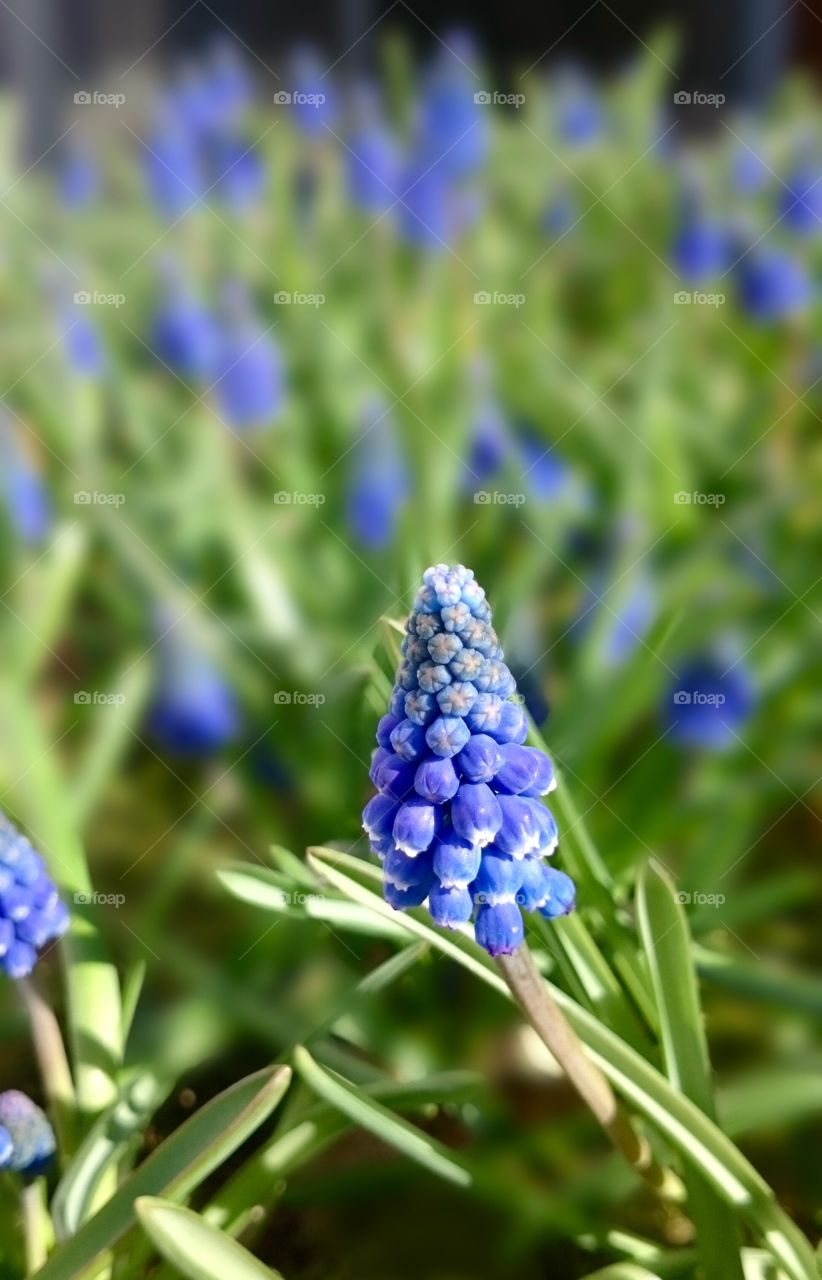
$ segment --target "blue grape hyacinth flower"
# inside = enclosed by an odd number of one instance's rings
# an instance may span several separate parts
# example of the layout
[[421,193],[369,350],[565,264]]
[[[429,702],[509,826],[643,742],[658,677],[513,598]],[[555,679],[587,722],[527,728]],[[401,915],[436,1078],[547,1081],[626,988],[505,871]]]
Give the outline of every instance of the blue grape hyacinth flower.
[[426,165],[436,164],[451,178],[462,178],[482,167],[487,156],[489,144],[489,112],[482,93],[478,93],[476,74],[472,68],[477,59],[473,41],[468,32],[448,31],[422,84],[417,135],[418,149]]
[[0,1093],[0,1169],[6,1169],[31,1179],[45,1172],[53,1160],[56,1152],[55,1134],[45,1112],[26,1095],[16,1089]]
[[759,245],[742,258],[736,269],[736,273],[740,303],[751,319],[763,325],[800,313],[808,306],[812,296],[812,282],[804,263],[797,257],[786,250]]
[[473,919],[476,939],[492,956],[513,953],[524,939],[523,911],[538,911],[548,919],[569,913],[575,904],[571,879],[544,862],[558,847],[555,819],[540,799],[556,786],[551,763],[543,752],[525,745],[527,721],[494,630],[485,594],[468,568],[441,564],[427,570],[408,619],[402,655],[387,714],[380,720],[370,776],[378,791],[365,806],[362,823],[373,851],[384,861],[384,897],[396,910],[427,904],[433,921],[444,928],[460,928]]
[[822,234],[822,170],[806,163],[797,169],[788,177],[780,202],[780,212],[786,225],[802,237]]
[[179,757],[194,758],[214,753],[234,740],[240,729],[240,714],[233,691],[205,653],[189,644],[183,644],[177,635],[161,640],[158,682],[149,718],[150,732],[169,753]]
[[0,969],[14,979],[24,978],[33,970],[39,950],[62,935],[68,926],[69,915],[47,870],[43,860],[30,843],[4,815],[0,812]]
[[354,205],[370,214],[384,214],[397,202],[400,192],[402,158],[400,148],[396,138],[384,120],[378,96],[367,84],[359,87],[355,109],[355,122],[345,156],[347,184]]
[[382,550],[393,541],[400,513],[409,493],[409,473],[393,417],[380,400],[375,399],[366,408],[362,433],[352,451],[352,465],[346,508],[348,523],[357,541],[368,550]]
[[673,740],[683,745],[723,751],[738,742],[739,732],[755,709],[756,695],[753,679],[747,665],[741,661],[733,662],[728,654],[703,653],[692,656],[682,667],[668,692],[665,716]]
[[284,389],[283,365],[279,348],[270,332],[263,328],[244,289],[232,286],[227,292],[226,316],[217,346],[214,392],[220,414],[232,429],[239,432],[272,422],[281,407]]
[[38,545],[47,538],[52,524],[52,505],[47,486],[40,472],[21,444],[11,423],[0,415],[0,495],[6,508],[11,525],[22,542],[28,545]]
[[175,266],[166,271],[165,295],[153,318],[151,344],[158,357],[183,380],[205,381],[212,374],[217,358],[218,330],[215,318],[183,281]]

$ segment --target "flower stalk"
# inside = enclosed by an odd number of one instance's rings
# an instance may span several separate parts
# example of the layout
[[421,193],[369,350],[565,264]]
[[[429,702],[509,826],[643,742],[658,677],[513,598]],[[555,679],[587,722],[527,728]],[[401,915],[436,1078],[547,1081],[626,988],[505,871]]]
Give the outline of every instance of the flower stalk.
[[613,1143],[631,1166],[655,1192],[670,1200],[681,1201],[684,1197],[683,1187],[677,1175],[661,1166],[656,1159],[648,1142],[637,1130],[632,1119],[619,1103],[607,1079],[587,1054],[579,1038],[554,1001],[535,964],[527,943],[523,943],[514,953],[497,957],[496,962],[509,989],[529,1022],[565,1073],[569,1081]]

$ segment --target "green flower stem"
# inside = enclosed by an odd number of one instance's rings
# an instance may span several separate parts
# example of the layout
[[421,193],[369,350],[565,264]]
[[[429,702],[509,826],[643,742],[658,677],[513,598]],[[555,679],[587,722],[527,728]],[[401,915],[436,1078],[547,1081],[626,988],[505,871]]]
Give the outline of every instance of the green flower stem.
[[51,1116],[57,1138],[61,1158],[65,1161],[66,1153],[74,1149],[73,1123],[76,1110],[76,1099],[73,1082],[61,1032],[53,1011],[30,979],[23,979],[17,985],[30,1020],[33,1040],[44,1088],[49,1101]]
[[669,1200],[681,1201],[684,1197],[682,1184],[675,1174],[658,1163],[647,1140],[638,1132],[632,1120],[618,1102],[608,1081],[588,1056],[579,1038],[557,1006],[537,969],[527,944],[522,944],[513,955],[498,957],[497,964],[509,989],[528,1020],[567,1076],[573,1086],[618,1150],[654,1191]]
[[52,1234],[46,1199],[46,1185],[44,1177],[38,1177],[32,1181],[24,1184],[21,1193],[21,1210],[24,1237],[26,1272],[26,1277],[34,1276],[46,1261],[49,1248],[52,1242]]

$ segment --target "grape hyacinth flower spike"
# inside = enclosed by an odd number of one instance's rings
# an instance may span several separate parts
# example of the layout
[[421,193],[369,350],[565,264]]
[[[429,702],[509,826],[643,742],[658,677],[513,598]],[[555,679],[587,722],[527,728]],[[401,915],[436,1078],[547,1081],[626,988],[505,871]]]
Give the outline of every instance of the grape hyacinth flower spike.
[[380,721],[369,775],[378,792],[366,803],[362,822],[373,851],[384,863],[384,898],[394,909],[405,910],[425,905],[437,926],[462,929],[472,920],[476,942],[494,957],[516,1002],[617,1148],[654,1189],[669,1195],[680,1194],[679,1180],[660,1166],[550,994],[524,941],[523,910],[551,919],[568,914],[574,908],[575,892],[571,878],[546,862],[558,845],[557,823],[540,799],[556,787],[551,762],[542,751],[525,745],[527,721],[493,627],[486,595],[468,568],[439,564],[427,570],[407,621],[401,659],[387,713]]
[[34,968],[39,950],[62,935],[69,924],[68,911],[60,899],[56,887],[47,872],[42,858],[35,851],[28,840],[0,812],[0,969],[14,979],[26,978]]
[[0,1170],[5,1169],[18,1173],[27,1178],[33,1178],[46,1171],[55,1156],[56,1146],[55,1134],[44,1111],[23,1093],[17,1090],[10,1090],[0,1093]]

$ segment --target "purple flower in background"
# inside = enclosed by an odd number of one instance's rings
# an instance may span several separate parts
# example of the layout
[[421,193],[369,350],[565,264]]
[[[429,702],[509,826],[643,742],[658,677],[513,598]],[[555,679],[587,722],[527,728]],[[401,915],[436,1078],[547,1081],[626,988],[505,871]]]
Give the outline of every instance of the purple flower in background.
[[802,236],[819,235],[822,230],[822,168],[806,164],[794,171],[788,178],[780,200],[780,212],[786,225]]
[[702,206],[701,198],[693,192],[686,192],[682,198],[678,226],[671,252],[673,266],[685,283],[699,286],[720,275],[730,262],[731,237],[727,228],[706,213]]
[[0,1094],[0,1169],[7,1169],[27,1177],[35,1177],[46,1171],[55,1157],[56,1143],[54,1132],[45,1112],[19,1090],[8,1090]]
[[198,136],[191,122],[166,102],[153,129],[148,136],[142,155],[149,195],[158,212],[168,220],[176,220],[194,207],[205,192],[206,184]]
[[263,199],[266,187],[266,170],[254,145],[244,136],[233,133],[219,135],[213,140],[210,147],[210,155],[213,171],[216,175],[214,189],[219,198],[236,213],[241,214],[245,212]]
[[619,598],[615,595],[607,600],[611,610],[604,638],[603,653],[606,663],[616,666],[624,662],[641,645],[657,614],[657,593],[653,582],[648,574],[638,573],[626,592]]
[[336,92],[328,73],[329,68],[325,67],[316,51],[310,48],[303,48],[296,53],[293,68],[293,89],[291,93],[291,104],[296,124],[303,133],[311,137],[321,137],[334,127],[337,114]]
[[399,222],[401,234],[406,241],[415,245],[436,250],[448,249],[455,228],[454,223],[453,195],[448,177],[440,166],[432,166],[418,155],[408,165],[401,178],[398,193],[401,197],[399,208]]
[[151,344],[160,359],[181,378],[204,382],[213,372],[217,355],[218,329],[214,317],[179,277],[179,272],[172,266],[166,273],[165,296],[153,318]]
[[772,176],[768,165],[755,147],[743,142],[736,147],[732,156],[730,170],[731,180],[736,190],[745,195],[755,195],[767,186]]
[[589,75],[578,67],[565,67],[557,77],[556,123],[560,139],[574,148],[586,147],[598,141],[605,132],[605,117],[597,85]]
[[805,309],[811,300],[812,286],[810,277],[802,261],[788,251],[759,244],[737,263],[736,274],[740,304],[752,319],[761,323],[769,323],[795,314]]
[[0,489],[10,522],[21,541],[32,546],[44,541],[52,525],[52,509],[50,497],[44,479],[18,438],[12,423],[5,416],[0,416]]
[[99,380],[108,370],[108,358],[97,326],[92,318],[88,306],[83,303],[77,303],[71,311],[65,308],[59,318],[62,335],[61,345],[66,362],[70,370],[77,375],[94,380]]
[[543,231],[557,238],[563,237],[576,223],[579,217],[577,203],[570,194],[564,193],[551,199],[548,203],[543,213],[540,224]]
[[216,38],[210,47],[206,70],[209,92],[215,116],[221,123],[222,127],[237,127],[253,101],[254,85],[246,61],[240,52],[235,40],[225,35]]
[[217,349],[214,390],[219,412],[233,430],[242,431],[271,422],[279,412],[284,394],[284,373],[279,349],[271,333],[265,330],[253,312],[250,300],[243,289],[232,287],[227,302],[225,318],[221,326]]
[[[47,870],[43,860],[24,835],[0,812],[0,969],[14,979],[26,977],[35,966],[38,951],[61,936],[69,925],[69,915]],[[0,1126],[5,1123],[0,1115]]]
[[348,186],[353,202],[367,213],[380,215],[392,207],[400,194],[401,167],[402,163],[399,146],[396,139],[383,119],[378,98],[366,85],[360,91],[355,111],[356,124],[348,143],[345,159]]
[[101,182],[99,170],[91,150],[87,143],[68,138],[63,149],[57,173],[57,187],[59,200],[65,209],[73,210],[87,207],[95,198],[99,192]]
[[380,400],[374,400],[368,406],[363,416],[362,433],[351,452],[351,475],[346,504],[347,521],[358,542],[370,550],[382,550],[393,542],[400,513],[409,493],[409,474],[393,417]]
[[756,707],[756,693],[751,673],[742,659],[735,661],[728,655],[712,652],[695,655],[683,665],[668,691],[664,712],[672,739],[684,745],[717,750],[733,747],[739,733]]
[[477,56],[472,39],[466,32],[454,31],[446,34],[423,81],[417,135],[418,149],[425,166],[433,164],[444,174],[453,178],[461,178],[477,170],[484,162],[488,153],[489,125],[488,106],[477,100],[479,84],[475,67]]
[[566,463],[560,459],[552,446],[531,429],[525,428],[520,434],[518,442],[522,469],[522,478],[530,489],[534,497],[541,501],[550,501],[559,497],[567,488],[571,477],[571,473]]
[[379,792],[367,803],[362,820],[373,851],[384,861],[385,899],[398,910],[427,904],[434,922],[443,927],[460,928],[474,917],[475,939],[492,955],[512,953],[524,939],[522,910],[537,910],[549,918],[568,913],[575,906],[572,881],[544,864],[557,846],[556,823],[539,798],[555,787],[551,763],[541,751],[523,745],[528,727],[520,704],[509,700],[516,690],[491,623],[491,610],[470,569],[439,564],[427,570],[409,616],[389,714],[380,721],[371,776]]
[[165,631],[157,645],[158,665],[155,691],[149,715],[149,727],[153,737],[173,756],[194,757],[212,754],[233,741],[240,731],[240,714],[234,693],[216,666],[188,632],[182,633],[179,625]]
[[512,454],[513,442],[508,421],[497,402],[489,395],[480,405],[471,427],[467,460],[465,464],[465,482],[467,490],[472,491],[496,477],[503,471]]

